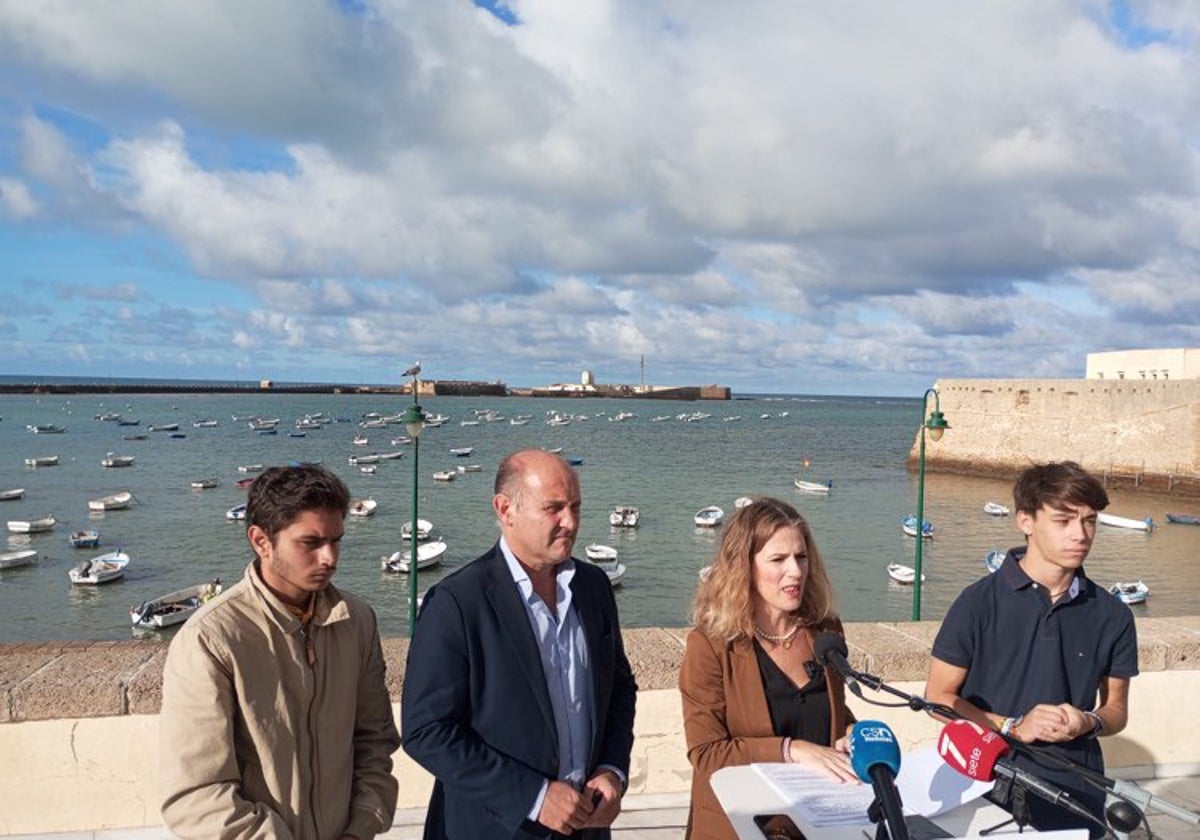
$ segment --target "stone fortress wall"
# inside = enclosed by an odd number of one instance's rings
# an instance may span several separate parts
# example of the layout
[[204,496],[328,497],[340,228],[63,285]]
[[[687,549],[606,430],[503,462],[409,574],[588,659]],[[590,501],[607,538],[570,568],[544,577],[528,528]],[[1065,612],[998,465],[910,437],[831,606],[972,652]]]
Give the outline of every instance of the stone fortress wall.
[[[950,427],[939,442],[926,438],[926,469],[932,471],[1010,478],[1030,463],[1071,459],[1106,479],[1110,486],[1132,487],[1200,499],[1200,380],[1084,379],[1019,379],[1009,380],[941,379],[936,384],[940,405]],[[908,460],[915,466],[919,446],[919,428]],[[935,408],[933,396],[928,397],[928,410]]]

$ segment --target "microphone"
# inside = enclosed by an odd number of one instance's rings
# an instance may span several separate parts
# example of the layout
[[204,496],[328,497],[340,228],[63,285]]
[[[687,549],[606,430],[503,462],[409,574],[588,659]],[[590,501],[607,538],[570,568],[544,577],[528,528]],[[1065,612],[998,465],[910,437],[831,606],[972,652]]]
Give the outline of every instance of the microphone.
[[[860,721],[854,724],[849,740],[851,764],[860,781],[872,783],[877,803],[891,840],[909,840],[908,828],[904,820],[901,800],[895,781],[900,765],[900,750],[894,734],[887,724],[880,721]],[[872,814],[872,820],[878,822],[878,818]]]
[[848,688],[857,695],[861,697],[861,690],[858,685],[857,673],[849,664],[847,659],[848,651],[847,645],[843,637],[827,630],[819,636],[813,646],[813,653],[816,660],[823,665],[831,667],[843,680]]
[[1046,801],[1063,808],[1073,815],[1107,829],[1107,825],[1095,815],[1080,805],[1065,791],[1015,766],[1006,756],[1010,751],[1008,744],[999,733],[968,720],[955,720],[945,725],[938,741],[938,750],[945,763],[961,774],[978,781],[992,781],[998,778],[1018,785]]

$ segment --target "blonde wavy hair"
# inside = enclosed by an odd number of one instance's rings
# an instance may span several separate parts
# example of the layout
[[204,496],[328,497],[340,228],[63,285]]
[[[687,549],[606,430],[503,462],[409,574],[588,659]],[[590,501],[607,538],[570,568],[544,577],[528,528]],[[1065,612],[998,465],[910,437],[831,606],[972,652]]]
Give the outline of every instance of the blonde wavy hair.
[[803,536],[808,555],[808,571],[801,603],[796,615],[805,626],[821,626],[836,616],[833,589],[809,524],[797,510],[784,501],[769,497],[759,499],[737,511],[724,528],[714,561],[707,576],[699,585],[693,602],[692,619],[696,627],[710,637],[730,641],[742,637],[752,637],[754,632],[753,611],[755,595],[753,581],[754,558],[774,535],[786,528],[795,528]]

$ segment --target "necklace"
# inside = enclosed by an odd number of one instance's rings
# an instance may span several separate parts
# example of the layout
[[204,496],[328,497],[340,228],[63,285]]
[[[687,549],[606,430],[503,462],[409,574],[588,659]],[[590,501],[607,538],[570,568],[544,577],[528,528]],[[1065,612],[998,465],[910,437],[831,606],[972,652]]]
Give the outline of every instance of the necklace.
[[756,626],[754,629],[756,635],[763,639],[777,644],[781,644],[786,648],[790,648],[793,640],[802,625],[795,623],[789,631],[783,634],[777,635],[768,634]]

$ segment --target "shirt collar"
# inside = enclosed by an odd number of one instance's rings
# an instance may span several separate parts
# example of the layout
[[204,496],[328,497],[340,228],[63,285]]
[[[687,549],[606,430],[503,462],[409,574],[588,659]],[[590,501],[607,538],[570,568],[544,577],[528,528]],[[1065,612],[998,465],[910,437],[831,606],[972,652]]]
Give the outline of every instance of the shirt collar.
[[[1023,589],[1036,583],[1028,575],[1021,565],[1027,550],[1027,546],[1020,546],[1009,550],[1005,560],[1000,567],[999,574],[1003,575],[1006,582],[1015,590]],[[1084,571],[1081,567],[1076,572],[1067,591],[1068,601],[1074,599],[1080,595],[1083,590],[1086,577]]]
[[[532,582],[526,570],[520,563],[503,536],[499,540],[499,546],[511,576],[521,592],[523,599],[527,601],[535,597]],[[573,558],[569,558],[557,568],[556,580],[559,603],[569,602],[570,585],[575,573],[575,562]]]

